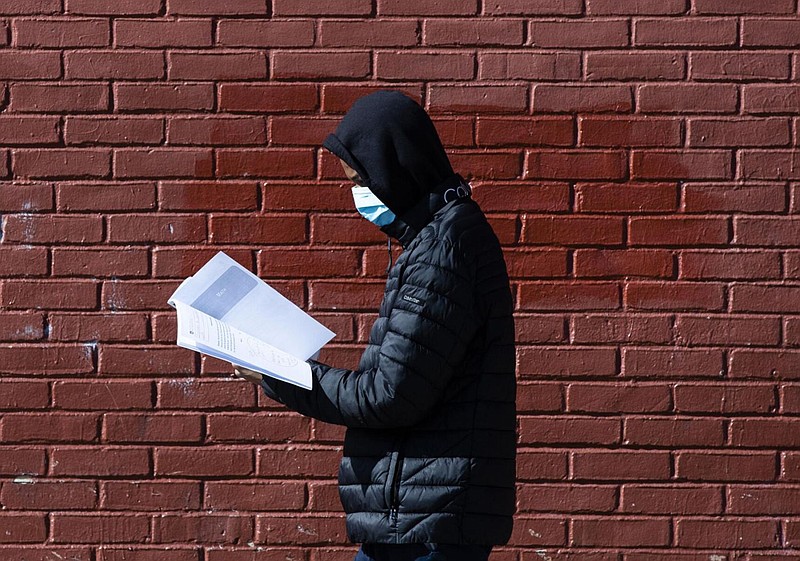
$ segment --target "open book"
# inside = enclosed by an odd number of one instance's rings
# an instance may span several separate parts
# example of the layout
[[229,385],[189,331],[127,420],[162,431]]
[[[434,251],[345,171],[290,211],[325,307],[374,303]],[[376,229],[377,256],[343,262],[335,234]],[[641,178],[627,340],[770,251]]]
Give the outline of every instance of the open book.
[[320,348],[336,335],[314,319],[255,275],[221,251],[194,275],[184,280],[167,302],[177,310],[178,326],[177,345],[262,373],[307,389],[312,387],[311,367],[305,360],[317,356]]

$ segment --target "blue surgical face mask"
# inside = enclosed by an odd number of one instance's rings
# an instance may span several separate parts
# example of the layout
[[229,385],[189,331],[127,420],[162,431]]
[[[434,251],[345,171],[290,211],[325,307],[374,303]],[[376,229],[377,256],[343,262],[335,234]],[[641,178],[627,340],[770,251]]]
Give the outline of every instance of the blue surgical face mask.
[[382,227],[394,221],[396,217],[394,213],[385,205],[367,187],[355,186],[351,188],[356,208],[361,215],[372,223]]

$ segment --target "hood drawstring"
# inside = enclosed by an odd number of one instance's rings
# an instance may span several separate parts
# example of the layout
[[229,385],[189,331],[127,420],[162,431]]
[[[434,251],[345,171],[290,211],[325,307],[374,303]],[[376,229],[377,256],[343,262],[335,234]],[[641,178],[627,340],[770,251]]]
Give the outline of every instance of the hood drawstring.
[[389,258],[386,270],[386,271],[387,276],[392,266],[392,254],[391,241],[391,237],[387,237],[388,243],[388,258]]

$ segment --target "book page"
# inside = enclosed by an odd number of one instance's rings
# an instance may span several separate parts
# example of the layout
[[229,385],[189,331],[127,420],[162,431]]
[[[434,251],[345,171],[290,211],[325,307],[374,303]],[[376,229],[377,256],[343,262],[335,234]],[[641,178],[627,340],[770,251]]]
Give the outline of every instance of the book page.
[[243,332],[207,314],[177,300],[176,307],[178,318],[178,345],[230,362],[307,389],[312,389],[312,376],[310,366],[303,360]]

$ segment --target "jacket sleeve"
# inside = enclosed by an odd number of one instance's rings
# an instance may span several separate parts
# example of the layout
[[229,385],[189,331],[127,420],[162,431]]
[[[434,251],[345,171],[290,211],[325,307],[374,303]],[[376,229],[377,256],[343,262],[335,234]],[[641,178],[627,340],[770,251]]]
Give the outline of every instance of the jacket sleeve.
[[434,239],[413,249],[403,274],[391,307],[386,313],[387,322],[386,331],[380,345],[377,367],[364,370],[352,370],[337,368],[312,360],[313,390],[305,390],[280,381],[265,377],[261,385],[267,395],[299,413],[327,422],[351,427],[384,428],[410,426],[419,422],[435,407],[456,369],[464,358],[468,347],[479,326],[475,303],[475,265],[447,241]]

